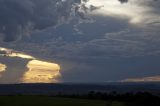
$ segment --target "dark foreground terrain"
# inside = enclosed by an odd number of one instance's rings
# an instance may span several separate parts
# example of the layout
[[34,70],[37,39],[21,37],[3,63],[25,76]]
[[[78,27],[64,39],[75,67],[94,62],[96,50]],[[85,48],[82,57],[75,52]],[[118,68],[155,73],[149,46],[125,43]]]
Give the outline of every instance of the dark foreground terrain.
[[7,84],[1,84],[0,87],[0,106],[160,106],[160,83],[108,83],[106,84],[11,84],[5,85]]
[[0,96],[0,106],[123,106],[125,105],[121,102],[110,102],[102,100],[95,100],[81,99],[65,98],[54,97],[38,96]]
[[36,95],[20,95],[0,96],[0,106],[160,106],[160,97],[158,96],[156,96],[146,92],[132,93],[119,94],[115,92],[108,93],[104,93],[100,92],[91,91],[87,94],[81,95],[77,94],[67,95],[60,94],[56,96],[50,96]]

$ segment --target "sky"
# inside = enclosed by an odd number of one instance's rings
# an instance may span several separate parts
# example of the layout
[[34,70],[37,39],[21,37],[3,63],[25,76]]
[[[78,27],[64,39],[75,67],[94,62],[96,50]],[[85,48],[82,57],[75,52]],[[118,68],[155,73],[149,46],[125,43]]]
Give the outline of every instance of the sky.
[[160,81],[160,38],[159,34],[160,22],[160,0],[22,0],[0,0],[0,83],[61,83],[65,82],[84,83],[122,82],[141,82]]

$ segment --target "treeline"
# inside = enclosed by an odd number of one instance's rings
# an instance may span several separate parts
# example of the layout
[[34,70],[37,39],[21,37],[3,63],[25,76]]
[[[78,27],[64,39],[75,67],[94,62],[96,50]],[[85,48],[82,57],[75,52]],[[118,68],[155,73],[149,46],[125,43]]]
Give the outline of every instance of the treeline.
[[147,92],[143,92],[131,93],[126,93],[122,94],[115,92],[106,93],[102,92],[91,91],[87,94],[79,95],[80,94],[66,95],[61,94],[61,93],[56,96],[60,97],[75,98],[89,99],[96,100],[105,100],[111,102],[115,101],[124,102],[125,104],[125,106],[160,106],[160,97]]

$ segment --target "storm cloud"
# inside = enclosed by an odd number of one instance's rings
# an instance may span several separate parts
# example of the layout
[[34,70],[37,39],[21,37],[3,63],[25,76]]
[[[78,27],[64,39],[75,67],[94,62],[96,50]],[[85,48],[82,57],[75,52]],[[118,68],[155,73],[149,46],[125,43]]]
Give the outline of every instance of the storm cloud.
[[37,30],[42,30],[52,26],[55,26],[63,23],[69,20],[73,14],[73,12],[75,12],[73,8],[80,3],[80,0],[22,0],[0,0],[0,18],[1,16],[0,23],[0,39],[6,42],[13,41],[20,39],[23,35],[27,35],[31,33],[30,32]]
[[[96,7],[92,5],[90,7],[86,7],[84,4],[90,0],[22,0],[0,0],[0,18],[1,16],[0,23],[0,40],[6,42],[15,41],[22,38],[24,36],[29,36],[31,32],[38,30],[42,30],[47,28],[50,27],[59,25],[65,23],[73,18],[73,16],[78,16],[79,18],[86,19],[85,14],[88,11],[92,11],[101,7]],[[127,0],[120,0],[122,3],[129,1]]]

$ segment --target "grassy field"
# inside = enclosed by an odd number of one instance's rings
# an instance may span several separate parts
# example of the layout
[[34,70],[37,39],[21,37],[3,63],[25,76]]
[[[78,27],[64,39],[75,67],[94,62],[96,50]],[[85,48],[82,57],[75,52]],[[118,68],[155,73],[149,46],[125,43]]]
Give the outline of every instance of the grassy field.
[[52,97],[40,96],[0,96],[0,106],[124,106],[123,103],[119,102],[110,102],[99,100],[93,100],[79,99],[63,98]]

